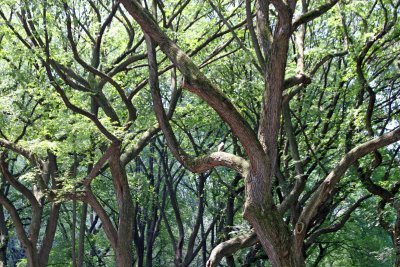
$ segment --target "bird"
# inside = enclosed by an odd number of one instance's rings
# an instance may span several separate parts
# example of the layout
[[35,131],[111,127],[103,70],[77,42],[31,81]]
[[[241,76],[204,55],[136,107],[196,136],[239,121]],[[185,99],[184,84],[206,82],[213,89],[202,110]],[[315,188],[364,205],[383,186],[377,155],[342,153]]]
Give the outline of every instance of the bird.
[[218,147],[217,151],[220,152],[224,150],[224,145],[226,144],[222,141],[218,146]]

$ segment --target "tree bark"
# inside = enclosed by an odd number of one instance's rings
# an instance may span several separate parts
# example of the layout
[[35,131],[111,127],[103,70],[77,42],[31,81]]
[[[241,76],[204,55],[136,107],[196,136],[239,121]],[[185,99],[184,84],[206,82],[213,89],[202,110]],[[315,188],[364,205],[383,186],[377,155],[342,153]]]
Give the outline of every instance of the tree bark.
[[394,228],[392,236],[394,248],[395,248],[395,267],[400,267],[400,208],[399,203],[396,203],[396,201],[394,206],[397,208],[396,212],[397,214]]
[[87,208],[87,204],[83,202],[82,207],[81,217],[79,231],[78,250],[77,266],[79,267],[83,267],[85,248],[85,243],[84,243],[86,228]]
[[267,254],[270,261],[274,267],[300,267],[305,266],[304,258],[302,253],[294,249],[294,245],[292,241],[292,237],[285,222],[279,216],[277,209],[273,206],[264,209],[256,206],[246,208],[244,216],[253,227],[259,240]]
[[8,237],[8,231],[4,215],[4,209],[2,205],[0,205],[0,267],[7,266],[7,256],[6,251],[7,253]]
[[71,247],[72,265],[73,267],[77,267],[76,247],[76,226],[77,226],[76,222],[77,214],[77,210],[76,205],[77,207],[76,199],[74,199],[72,205],[73,205],[72,210],[72,220],[71,239]]
[[117,241],[115,254],[116,260],[116,265],[120,267],[125,267],[132,266],[133,256],[132,250],[133,232],[133,204],[128,182],[127,176],[120,160],[120,150],[118,146],[118,150],[110,157],[110,170],[113,177],[114,186],[116,193],[119,212],[119,219],[117,233]]
[[48,220],[46,228],[45,233],[39,253],[39,260],[40,266],[47,266],[48,264],[49,257],[53,243],[57,227],[57,224],[59,216],[59,212],[61,207],[60,203],[53,203],[51,209],[50,216]]
[[25,247],[26,256],[28,265],[28,267],[42,267],[39,262],[39,258],[37,249],[31,244],[29,244],[29,245]]

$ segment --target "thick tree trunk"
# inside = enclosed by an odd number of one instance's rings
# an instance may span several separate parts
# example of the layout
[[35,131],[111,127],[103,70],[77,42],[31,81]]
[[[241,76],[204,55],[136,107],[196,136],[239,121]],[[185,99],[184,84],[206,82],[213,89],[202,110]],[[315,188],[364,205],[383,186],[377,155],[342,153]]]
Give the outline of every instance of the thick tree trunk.
[[48,265],[48,262],[50,253],[53,243],[57,227],[58,217],[59,219],[59,214],[61,206],[60,203],[53,203],[49,219],[48,220],[46,228],[44,237],[42,241],[42,243],[39,254],[39,264],[44,267]]
[[[119,213],[120,217],[118,227],[118,237],[116,253],[116,263],[118,267],[127,267],[132,266],[133,255],[132,250],[132,214],[132,209],[133,207],[129,192],[124,192],[120,201],[121,203],[119,209]],[[129,189],[127,188],[124,190],[129,191]]]
[[29,245],[29,247],[25,247],[25,251],[27,260],[27,263],[28,267],[42,267],[39,262],[39,258],[37,249],[33,245]]
[[252,226],[273,267],[303,267],[305,264],[301,249],[295,249],[295,243],[287,226],[275,205],[264,189],[259,186],[266,178],[261,174],[249,174],[245,181],[246,191],[246,199],[244,213],[244,217]]
[[119,212],[119,220],[117,234],[117,242],[115,251],[116,263],[117,267],[127,267],[132,266],[133,258],[132,244],[133,238],[133,203],[129,188],[127,176],[124,169],[121,165],[120,158],[120,151],[118,148],[118,153],[113,154],[110,159],[110,170],[113,177],[114,187],[117,194],[117,200]]
[[291,238],[286,228],[286,225],[282,222],[283,224],[271,221],[269,219],[274,219],[272,216],[267,219],[256,215],[247,215],[246,217],[253,226],[259,240],[267,254],[272,266],[277,267],[301,267],[305,266],[305,262],[302,254],[294,250]]
[[[118,228],[118,237],[116,255],[116,263],[118,267],[127,267],[132,266],[133,255],[132,250],[132,208],[130,196],[125,196],[130,192],[124,194],[121,200],[122,204],[119,208],[119,212],[120,216]],[[130,189],[126,189],[127,191]]]

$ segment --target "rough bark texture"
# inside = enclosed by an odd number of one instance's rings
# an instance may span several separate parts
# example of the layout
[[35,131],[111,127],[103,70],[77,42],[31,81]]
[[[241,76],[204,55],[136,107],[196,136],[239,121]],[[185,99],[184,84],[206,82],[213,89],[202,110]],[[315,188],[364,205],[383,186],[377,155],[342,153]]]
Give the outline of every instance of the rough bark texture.
[[232,255],[237,251],[243,248],[249,247],[250,246],[258,242],[258,238],[254,232],[246,236],[240,236],[223,242],[217,245],[212,251],[207,262],[207,267],[214,267],[218,266],[218,263],[224,258],[222,257],[227,257]]
[[114,153],[110,159],[110,170],[113,178],[114,186],[117,195],[117,199],[119,214],[119,219],[117,233],[116,256],[115,254],[117,266],[132,266],[133,258],[132,242],[133,240],[133,204],[132,199],[129,188],[127,176],[124,169],[121,165],[120,158],[120,153]]

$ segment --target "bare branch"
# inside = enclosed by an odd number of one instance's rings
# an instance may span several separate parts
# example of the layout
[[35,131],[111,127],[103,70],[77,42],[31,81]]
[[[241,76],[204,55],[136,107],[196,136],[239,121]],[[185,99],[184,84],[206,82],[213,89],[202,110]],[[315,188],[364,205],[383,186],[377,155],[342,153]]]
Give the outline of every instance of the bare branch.
[[223,257],[229,256],[233,254],[237,251],[241,249],[249,247],[257,243],[258,241],[257,235],[253,232],[249,234],[244,236],[239,236],[223,242],[219,244],[213,249],[211,253],[208,261],[206,267],[216,267]]
[[[213,1],[208,0],[208,2],[223,22],[228,28],[231,32],[231,33],[241,48],[251,59],[251,61],[257,70],[262,74],[264,73],[265,69],[265,63],[262,59],[262,55],[258,60],[261,65],[261,68],[258,64],[256,59],[253,55],[247,48],[243,42],[237,35],[229,21],[228,21],[214,4]],[[251,20],[253,16],[249,16],[251,17],[249,18],[247,16],[247,24],[249,19]],[[258,53],[257,56],[261,56]]]
[[319,17],[331,9],[339,0],[330,0],[330,1],[308,12],[301,15],[300,17],[296,18],[293,24],[292,30],[294,31],[295,30],[302,24],[306,23],[314,19]]
[[84,185],[89,187],[92,181],[98,174],[103,166],[113,153],[115,153],[118,148],[118,144],[114,143],[107,148],[107,149],[102,156],[98,161],[93,167],[90,173],[85,178],[83,182]]
[[[138,137],[138,140],[132,145],[128,145],[128,146],[125,152],[121,156],[121,164],[124,166],[129,163],[132,159],[136,157],[148,143],[148,141],[152,138],[161,130],[157,123],[156,125],[150,127]],[[132,140],[131,143],[133,142]]]
[[109,132],[99,120],[96,115],[93,114],[85,110],[80,108],[72,103],[71,103],[63,89],[60,86],[55,79],[51,71],[50,67],[46,64],[45,65],[46,71],[49,78],[51,84],[55,89],[62,99],[67,108],[71,109],[72,111],[90,119],[104,135],[106,137],[111,141],[114,142],[119,142],[119,139]]
[[249,167],[249,165],[247,161],[240,157],[229,153],[223,152],[213,152],[213,153],[203,156],[195,158],[187,162],[187,166],[191,171],[199,173],[203,172],[217,166],[224,166],[233,169],[239,173],[245,174]]
[[32,245],[32,244],[27,235],[25,231],[20,217],[17,210],[14,205],[10,202],[10,200],[6,198],[3,194],[4,193],[0,193],[0,204],[5,207],[10,215],[16,231],[16,233],[23,246],[28,247]]
[[261,66],[261,67],[264,71],[266,66],[264,57],[261,50],[253,24],[253,17],[251,9],[251,0],[246,0],[246,19],[247,27],[249,30],[250,35],[253,47],[255,51],[258,61]]
[[5,161],[4,155],[1,155],[0,164],[0,168],[1,172],[6,180],[18,191],[27,198],[29,202],[35,210],[39,210],[40,205],[34,194],[26,187],[22,184],[16,179],[13,176],[8,169],[9,167],[7,163]]
[[299,222],[304,224],[304,229],[306,229],[310,221],[315,215],[317,211],[319,206],[323,204],[329,197],[336,184],[338,183],[340,179],[345,173],[350,166],[358,159],[380,148],[391,144],[396,142],[400,140],[400,128],[397,129],[381,136],[366,142],[356,147],[351,150],[342,158],[338,164],[328,175],[321,184],[313,195],[304,209],[299,219]]
[[307,85],[311,83],[311,78],[308,76],[304,74],[298,74],[296,75],[295,75],[286,79],[285,78],[284,85],[284,89],[287,89],[300,84]]
[[367,195],[362,197],[358,200],[346,210],[339,221],[334,224],[330,225],[327,227],[318,229],[318,230],[311,234],[309,238],[307,239],[306,244],[312,244],[315,242],[316,238],[323,234],[335,232],[342,228],[348,220],[353,212],[361,205],[361,203],[371,197],[371,195]]
[[4,139],[0,138],[0,146],[1,146],[14,152],[21,155],[30,161],[32,165],[40,167],[44,165],[44,162],[35,154],[31,151],[25,148],[20,145],[16,144]]

